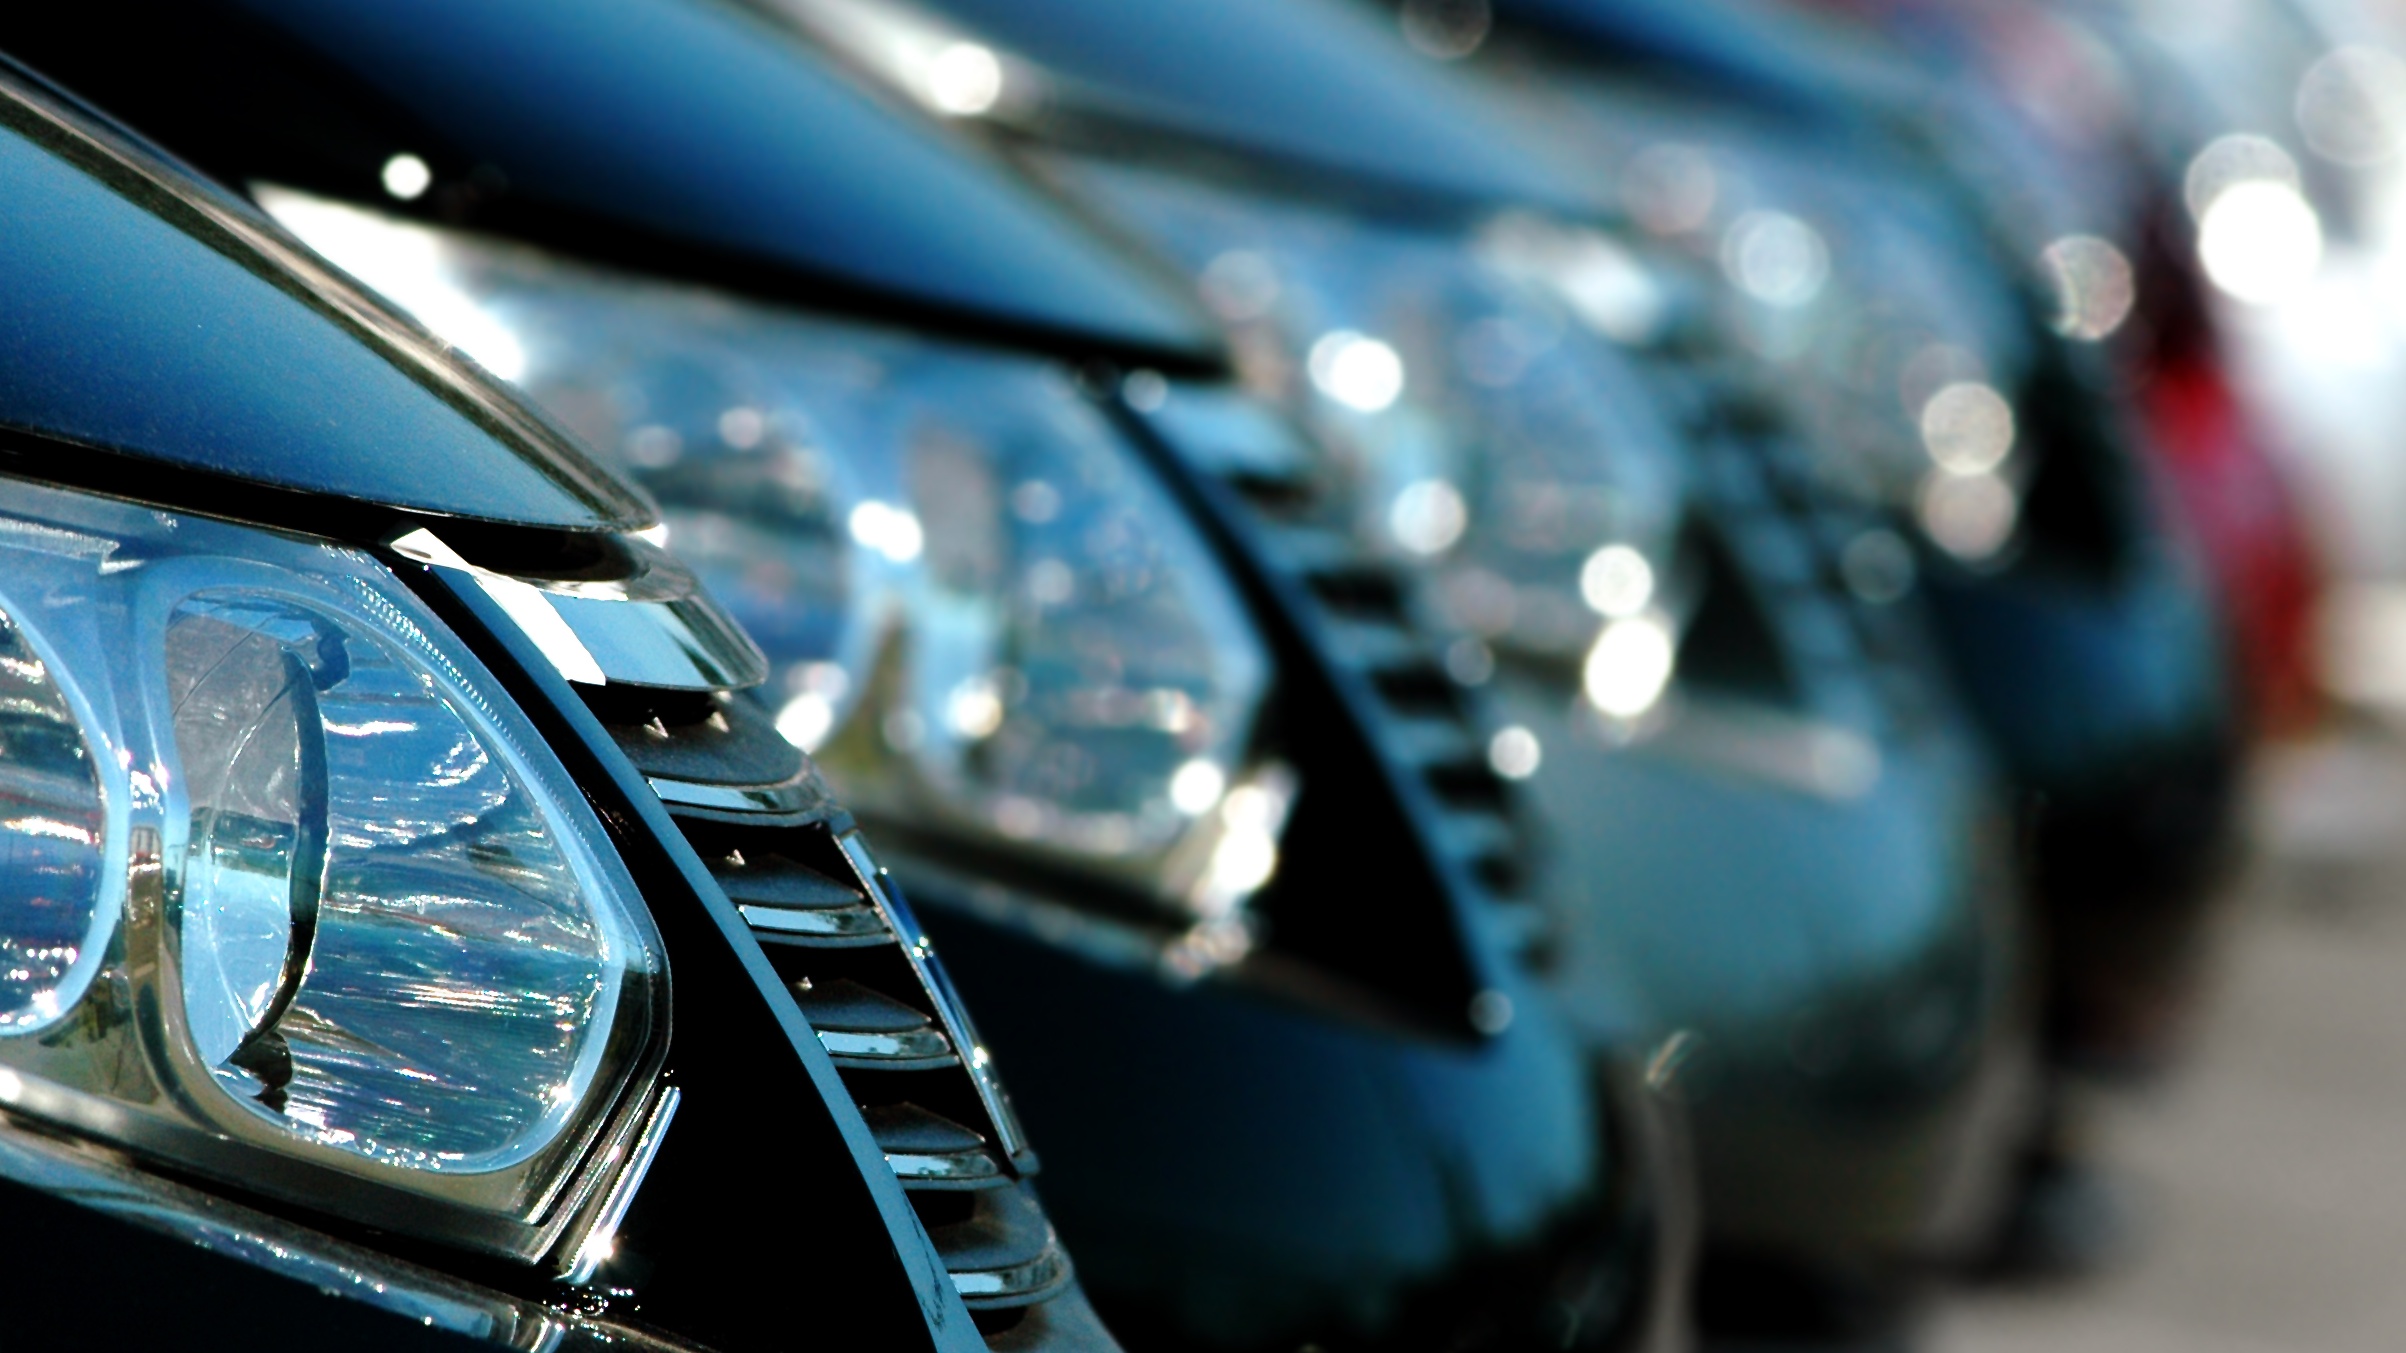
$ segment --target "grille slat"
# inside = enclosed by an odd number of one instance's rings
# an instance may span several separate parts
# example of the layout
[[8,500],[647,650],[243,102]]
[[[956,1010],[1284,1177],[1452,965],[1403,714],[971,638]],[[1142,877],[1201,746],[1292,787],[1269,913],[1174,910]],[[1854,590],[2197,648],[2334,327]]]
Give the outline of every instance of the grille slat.
[[686,820],[688,833],[784,978],[861,1109],[887,1165],[910,1197],[958,1293],[972,1309],[1004,1311],[1047,1300],[1068,1287],[1072,1270],[1025,1181],[1034,1161],[923,935],[854,833],[827,823],[746,825],[715,818]]
[[1348,617],[1330,616],[1324,630],[1331,645],[1357,657],[1362,666],[1375,670],[1406,667],[1426,661],[1426,645],[1412,630],[1403,624]]
[[[1294,581],[1317,605],[1313,621],[1325,658],[1360,675],[1377,697],[1370,728],[1379,756],[1427,786],[1438,808],[1437,849],[1462,867],[1458,873],[1490,907],[1510,909],[1516,919],[1498,926],[1507,934],[1534,936],[1545,926],[1521,923],[1532,908],[1512,906],[1526,883],[1530,838],[1513,793],[1486,761],[1487,736],[1462,688],[1441,661],[1441,643],[1456,636],[1436,634],[1427,622],[1412,574],[1367,549],[1349,528],[1333,499],[1307,469],[1313,453],[1294,430],[1255,402],[1232,391],[1181,386],[1148,417],[1158,435],[1200,470],[1217,476],[1249,511],[1248,527],[1264,565]],[[1275,494],[1260,491],[1264,465],[1279,469]]]
[[824,944],[831,946],[894,944],[895,938],[881,915],[867,905],[846,908],[802,910],[758,905],[741,905],[738,910],[761,937],[783,943]]
[[1027,1181],[1037,1166],[987,1056],[918,923],[811,766],[781,738],[749,692],[661,693],[611,686],[587,695],[620,745],[650,782],[797,1001],[964,1301],[990,1333],[1022,1332],[1014,1347],[1046,1348],[1048,1323],[1018,1314],[1071,1289],[1073,1271]]
[[1405,763],[1433,773],[1446,768],[1460,770],[1464,775],[1478,776],[1482,747],[1474,731],[1462,720],[1422,715],[1400,715],[1390,724],[1389,735],[1396,757]]

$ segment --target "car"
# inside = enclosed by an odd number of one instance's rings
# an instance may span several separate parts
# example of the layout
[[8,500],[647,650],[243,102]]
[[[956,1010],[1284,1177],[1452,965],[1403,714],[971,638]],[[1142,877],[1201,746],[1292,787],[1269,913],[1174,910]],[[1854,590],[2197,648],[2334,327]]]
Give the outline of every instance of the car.
[[[1589,152],[1595,169],[1625,184],[1634,216],[1730,278],[1723,295],[1746,316],[1760,378],[1824,430],[1822,476],[1868,506],[1883,505],[1912,541],[1949,661],[2020,801],[2033,912],[2044,941],[2040,994],[2046,1069],[2015,1208],[1970,1262],[1993,1271],[2073,1268],[2097,1263],[2114,1245],[2063,1087],[2100,1069],[2161,1064],[2186,1008],[2225,861],[2247,729],[2211,569],[2167,484],[2124,365],[2106,341],[2131,322],[2138,250],[2025,209],[2056,161],[1998,129],[2003,116],[1971,78],[1943,82],[1860,29],[1838,29],[1795,6],[1725,3],[1680,7],[1643,0],[1519,0],[1503,5],[1471,64]],[[1815,284],[1784,289],[1779,267],[1749,265],[1743,249],[1767,228],[1795,239]],[[2055,197],[2109,215],[2106,194],[2065,191]],[[2143,279],[2150,306],[2175,290],[2153,271]],[[1681,213],[1680,184],[1707,209]]]
[[[8,1341],[211,1348],[297,1338],[357,1349],[788,1347],[797,1330],[847,1346],[977,1350],[973,1276],[948,1273],[836,1069],[715,873],[664,806],[681,781],[638,768],[604,724],[616,701],[673,698],[717,709],[723,749],[773,758],[794,810],[758,838],[791,861],[787,875],[873,919],[883,951],[915,958],[892,998],[966,1032],[938,966],[856,830],[798,751],[740,722],[766,661],[681,563],[654,544],[656,509],[544,417],[319,260],[261,214],[13,64],[0,73],[0,213],[7,221],[0,400],[0,839],[0,1188],[13,1232]],[[1073,1289],[1046,1311],[1056,1346],[1113,1347]]]
[[[1812,465],[1827,448],[1741,372],[1738,340],[1714,312],[1712,278],[1617,225],[1618,205],[1560,144],[1411,52],[1387,15],[1328,4],[779,0],[775,8],[893,89],[982,133],[1035,177],[1172,262],[1230,329],[1243,376],[1320,432],[1325,459],[1276,476],[1242,465],[1265,523],[1346,532],[1415,575],[1414,604],[1454,631],[1453,669],[1494,710],[1489,752],[1552,845],[1532,871],[1555,913],[1549,980],[1598,1040],[1653,1042],[1687,1097],[1706,1209],[1699,1305],[1710,1337],[1892,1333],[1913,1306],[1919,1261],[1977,1235],[2019,1147],[2029,1053],[2006,811],[1925,626],[1908,543],[1877,514],[1822,491]],[[1342,486],[1334,504],[1278,496],[1298,478]],[[949,80],[973,63],[990,75],[969,100]]]
[[[1510,938],[1525,911],[1487,881],[1517,867],[1516,829],[1435,653],[1398,608],[1392,572],[1336,536],[1311,560],[1271,556],[1203,454],[1273,466],[1307,453],[1296,429],[1231,387],[1218,337],[1185,300],[1050,203],[919,122],[895,117],[763,20],[682,0],[414,4],[306,0],[292,4],[92,7],[0,19],[1,42],[260,200],[306,240],[573,425],[662,500],[669,539],[761,641],[773,669],[773,725],[815,754],[940,939],[1045,1154],[1043,1209],[1079,1256],[1081,1283],[1123,1337],[1156,1346],[1661,1346],[1680,1337],[1681,1190],[1657,1107],[1626,1050],[1571,1036]],[[875,1129],[885,1131],[910,1036],[772,933],[763,934]],[[949,1177],[904,1181],[947,1260],[985,1240]],[[714,863],[755,855],[717,826],[749,805],[739,778],[676,804]],[[615,724],[637,757],[706,752],[692,713],[634,708]],[[1022,1328],[993,1330],[996,1347],[1048,1346]],[[886,1155],[908,1172],[927,1155],[894,1137]]]

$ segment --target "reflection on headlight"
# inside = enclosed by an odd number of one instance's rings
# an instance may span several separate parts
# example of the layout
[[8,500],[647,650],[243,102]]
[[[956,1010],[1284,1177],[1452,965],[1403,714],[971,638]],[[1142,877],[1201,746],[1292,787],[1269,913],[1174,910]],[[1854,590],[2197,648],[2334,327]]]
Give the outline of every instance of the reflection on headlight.
[[1991,472],[1957,474],[1942,469],[1931,474],[1925,482],[1919,506],[1919,517],[1923,530],[1938,547],[1961,559],[1974,562],[1991,559],[2011,540],[2020,513],[2019,493],[2004,478]]
[[1198,816],[1210,810],[1222,800],[1226,776],[1216,764],[1208,760],[1196,759],[1184,764],[1172,779],[1170,789],[1173,805],[1189,816]]
[[848,518],[848,530],[857,542],[876,551],[892,563],[907,564],[919,558],[924,542],[924,533],[917,516],[909,511],[881,501],[869,500],[856,506]]
[[2278,181],[2254,180],[2232,186],[2211,201],[2200,224],[2199,255],[2210,281],[2236,299],[2253,304],[2272,304],[2292,296],[2311,281],[2322,260],[2323,238],[2320,217],[2296,187]]
[[991,49],[973,42],[955,42],[942,47],[927,61],[923,76],[927,100],[938,111],[958,116],[977,116],[991,111],[1002,98],[1004,74],[1000,63]]
[[0,1033],[29,1032],[50,1024],[72,1005],[96,966],[89,960],[110,917],[101,883],[103,814],[101,788],[77,719],[48,668],[21,628],[0,618],[0,990]]
[[1827,248],[1818,231],[1800,218],[1776,211],[1751,211],[1733,221],[1724,238],[1722,260],[1725,273],[1744,292],[1767,305],[1794,309],[1808,304],[1820,294],[1828,278],[1830,265]]
[[[1231,324],[1240,366],[1254,390],[1281,401],[1319,434],[1301,454],[1325,489],[1320,526],[1347,531],[1375,554],[1425,568],[1445,617],[1475,637],[1449,656],[1449,670],[1470,681],[1486,679],[1498,652],[1515,652],[1563,672],[1586,660],[1606,620],[1641,611],[1672,567],[1688,475],[1663,411],[1617,344],[1653,334],[1669,310],[1668,292],[1638,258],[1597,231],[1520,212],[1491,217],[1474,230],[1401,228],[1115,163],[1081,160],[1058,164],[1192,270],[1205,301]],[[1600,551],[1599,598],[1588,597],[1583,578]]]
[[2279,183],[2294,189],[2302,189],[2301,171],[2287,150],[2269,138],[2251,134],[2231,134],[2215,139],[2193,158],[2184,173],[2183,198],[2192,217],[2201,221],[2210,207],[2226,190],[2243,183],[2259,181]]
[[1616,543],[1599,549],[1587,559],[1580,572],[1580,593],[1591,609],[1608,618],[1628,618],[1636,615],[1652,603],[1656,587],[1655,572],[1642,553],[1627,545]]
[[1405,369],[1400,355],[1389,344],[1347,329],[1327,334],[1314,343],[1309,352],[1308,369],[1314,383],[1322,393],[1359,413],[1377,413],[1394,404],[1405,388]]
[[1542,745],[1533,731],[1521,725],[1512,725],[1499,730],[1491,737],[1488,747],[1488,760],[1491,768],[1500,776],[1508,780],[1522,780],[1534,775],[1542,764]]
[[1206,808],[1211,844],[1207,860],[1182,901],[1194,921],[1164,954],[1165,969],[1174,976],[1190,979],[1242,960],[1256,943],[1252,925],[1243,904],[1275,875],[1280,859],[1280,842],[1297,788],[1293,775],[1282,766],[1265,766],[1223,793],[1198,772],[1194,798],[1199,801],[1207,788],[1218,798],[1216,812]]
[[1650,711],[1664,695],[1675,667],[1675,645],[1670,625],[1658,615],[1647,614],[1613,621],[1598,636],[1583,667],[1583,688],[1590,702],[1603,714],[1618,719],[1634,719]]
[[1398,543],[1414,554],[1431,555],[1441,554],[1459,540],[1468,524],[1468,510],[1459,491],[1451,484],[1438,478],[1417,481],[1399,493],[1389,511],[1390,530]]
[[2354,167],[2375,166],[2395,156],[2406,139],[2406,60],[2374,47],[2348,46],[2330,52],[2309,69],[2299,84],[2295,110],[2298,127],[2315,153],[2338,164]]
[[2064,336],[2082,341],[2097,341],[2117,331],[2136,305],[2136,281],[2129,259],[2111,242],[2094,236],[2076,235],[2057,240],[2042,251],[2041,264],[2054,293],[2056,305],[2053,327]]
[[1957,382],[1940,389],[1925,405],[1919,420],[1925,447],[1933,463],[1953,475],[1983,475],[1995,470],[2009,457],[2017,434],[2011,405],[1992,386],[1977,382]]
[[[1587,328],[1616,342],[1635,345],[1652,341],[1662,326],[1670,303],[1654,273],[1625,246],[1593,228],[1571,225],[1521,213],[1505,213],[1482,228],[1475,246],[1480,259],[1499,273],[1545,289],[1561,299]],[[1522,339],[1521,348],[1541,346]]]

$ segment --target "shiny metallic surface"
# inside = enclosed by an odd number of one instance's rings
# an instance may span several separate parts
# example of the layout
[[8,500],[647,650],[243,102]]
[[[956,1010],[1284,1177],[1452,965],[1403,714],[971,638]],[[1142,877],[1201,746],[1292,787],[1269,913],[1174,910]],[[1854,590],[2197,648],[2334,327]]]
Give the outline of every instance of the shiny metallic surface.
[[921,1218],[954,1292],[994,1330],[1031,1348],[1067,1348],[1097,1339],[1066,1256],[1053,1244],[1051,1224],[1027,1182],[1037,1164],[984,1045],[970,1026],[930,943],[850,823],[720,809],[682,824],[775,964],[835,1068],[859,1097],[871,1137]]
[[832,805],[824,783],[814,774],[781,784],[744,786],[708,785],[654,776],[651,784],[664,802],[687,807],[738,812],[811,815],[828,813]]
[[888,1153],[886,1159],[897,1175],[909,1181],[949,1184],[976,1183],[981,1184],[1002,1178],[1002,1166],[991,1156],[980,1149],[942,1155],[902,1152]]
[[929,1031],[889,1034],[820,1030],[821,1041],[832,1057],[858,1059],[865,1063],[900,1063],[953,1060],[955,1054],[942,1032]]
[[930,941],[870,854],[865,841],[857,831],[838,835],[837,843],[859,882],[886,919],[916,973],[932,997],[946,1037],[960,1053],[1004,1153],[1015,1159],[1029,1156],[1029,1146],[983,1041],[979,1038]]
[[760,906],[743,906],[738,909],[748,923],[761,930],[775,933],[892,943],[893,935],[882,914],[872,907],[862,906],[817,910],[798,910]]
[[119,1157],[23,1130],[20,1125],[0,1118],[0,1176],[130,1223],[420,1323],[521,1353],[577,1353],[586,1349],[629,1348],[646,1353],[666,1353],[694,1347],[606,1321],[597,1321],[401,1261],[143,1171]]
[[639,539],[613,542],[629,561],[627,576],[599,580],[523,578],[475,565],[427,528],[417,528],[389,543],[404,558],[467,571],[495,594],[536,635],[547,637],[553,626],[546,613],[566,632],[565,657],[554,660],[571,679],[591,684],[613,683],[698,692],[746,689],[761,684],[770,675],[766,658],[748,635],[702,588],[689,569]]
[[673,1086],[663,1089],[650,1113],[643,1119],[640,1132],[616,1159],[617,1174],[595,1211],[590,1225],[567,1238],[565,1252],[573,1256],[573,1262],[560,1277],[571,1285],[588,1282],[614,1252],[618,1229],[658,1154],[682,1100],[682,1092]]
[[993,1303],[1038,1301],[1066,1284],[1071,1274],[1066,1256],[1058,1249],[1049,1247],[1042,1255],[1023,1264],[1001,1269],[953,1271],[953,1280],[964,1299]]

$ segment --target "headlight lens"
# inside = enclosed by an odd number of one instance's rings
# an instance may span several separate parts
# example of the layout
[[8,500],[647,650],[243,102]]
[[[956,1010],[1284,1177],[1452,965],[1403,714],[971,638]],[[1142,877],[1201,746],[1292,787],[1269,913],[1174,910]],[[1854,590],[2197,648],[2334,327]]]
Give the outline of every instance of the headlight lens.
[[1687,486],[1673,434],[1609,340],[1641,338],[1658,323],[1669,296],[1636,261],[1598,234],[1531,219],[1501,218],[1479,232],[1399,229],[1124,165],[1063,159],[1060,172],[1136,224],[1195,275],[1205,300],[1232,326],[1247,381],[1304,414],[1331,459],[1323,468],[1357,538],[1388,557],[1433,571],[1450,617],[1486,641],[1576,669],[1601,667],[1597,708],[1616,718],[1642,713],[1664,690],[1670,670],[1625,671],[1635,629],[1667,641],[1676,628]]
[[263,532],[0,481],[0,1101],[188,1167],[384,1226],[536,1258],[579,1199],[569,1186],[664,1034],[665,963],[637,894],[564,774],[492,682],[395,577],[366,555]]
[[[1765,140],[1751,128],[1698,122],[1683,109],[1676,120],[1690,141],[1662,137],[1670,111],[1601,90],[1579,99],[1575,126],[1620,181],[1633,219],[1721,274],[1725,327],[1774,370],[1800,374],[1777,384],[1785,405],[1805,420],[1826,481],[1860,499],[1880,502],[1912,521],[1944,552],[1975,566],[2003,557],[2016,540],[2034,466],[2009,397],[2020,388],[2033,358],[2011,288],[1999,286],[1981,245],[1925,184],[1848,156],[1797,156],[1792,139]],[[2104,276],[2118,268],[2127,283],[2128,263],[2105,241],[2074,237],[2062,257],[2084,265],[2071,272],[2049,265],[2064,293],[2066,335],[2095,339],[2111,332],[2128,315],[2128,287],[2114,300]]]
[[677,550],[745,623],[775,663],[779,729],[816,755],[857,814],[877,820],[882,840],[981,841],[1112,880],[1155,901],[1219,916],[1263,880],[1259,862],[1286,797],[1283,774],[1253,757],[1254,724],[1270,677],[1266,651],[1207,546],[1108,420],[1048,364],[965,350],[943,350],[671,286],[611,277],[524,250],[430,231],[273,189],[262,200],[304,239],[468,348],[494,347],[526,390],[599,448],[617,452],[660,501]]

